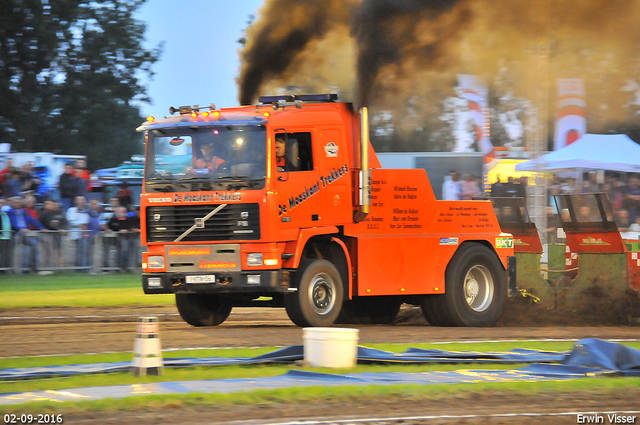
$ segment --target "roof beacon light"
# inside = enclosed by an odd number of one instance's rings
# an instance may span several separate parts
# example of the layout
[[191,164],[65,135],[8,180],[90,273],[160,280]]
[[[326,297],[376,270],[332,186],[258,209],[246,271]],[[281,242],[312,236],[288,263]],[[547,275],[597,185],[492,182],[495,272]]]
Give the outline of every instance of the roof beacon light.
[[153,116],[149,116],[148,118],[147,116],[147,121],[149,122],[153,122],[155,118]]
[[326,93],[324,94],[314,94],[292,95],[282,95],[260,96],[258,101],[262,104],[272,104],[276,105],[286,103],[291,103],[299,101],[304,102],[334,102],[338,100],[338,95],[334,93]]
[[319,102],[333,102],[338,99],[338,95],[335,93],[327,93],[323,94],[318,94],[296,95],[294,100],[299,100],[305,102],[310,102],[314,101]]
[[295,99],[293,95],[275,95],[271,96],[260,96],[259,98],[259,102],[263,104],[267,104],[283,102],[293,102]]

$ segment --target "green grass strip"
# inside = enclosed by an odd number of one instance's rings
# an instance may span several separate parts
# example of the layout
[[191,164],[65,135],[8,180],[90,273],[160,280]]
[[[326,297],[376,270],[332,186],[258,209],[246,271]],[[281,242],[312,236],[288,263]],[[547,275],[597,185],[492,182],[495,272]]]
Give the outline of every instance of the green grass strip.
[[474,400],[480,393],[486,399],[494,395],[499,398],[500,394],[519,395],[578,393],[590,394],[615,393],[622,394],[640,391],[640,378],[625,378],[597,377],[563,381],[513,382],[485,382],[470,384],[398,385],[379,386],[305,387],[303,392],[297,387],[269,390],[259,390],[227,394],[192,393],[182,394],[134,396],[116,400],[112,399],[72,402],[30,402],[16,405],[0,406],[0,414],[29,412],[34,413],[49,413],[78,414],[99,412],[103,413],[149,409],[156,411],[163,409],[177,409],[185,407],[205,406],[209,409],[258,404],[262,406],[314,402],[356,402],[360,399],[364,400],[398,398],[405,402],[419,402],[423,400],[446,402],[450,398]]
[[44,276],[24,275],[3,276],[0,286],[0,308],[68,307],[92,307],[142,305],[175,305],[175,300],[172,294],[154,295],[144,295],[142,288],[141,277],[137,274],[128,275],[112,274],[95,275],[71,273]]
[[69,307],[96,307],[138,305],[175,305],[175,299],[172,294],[152,295],[145,295],[141,288],[127,288],[109,289],[91,288],[71,290],[39,291],[40,292],[9,291],[2,293],[0,300],[0,308]]
[[37,276],[32,274],[18,275],[3,275],[0,285],[0,292],[22,292],[45,291],[56,291],[60,290],[108,288],[141,288],[141,278],[139,274],[103,274],[93,275],[81,273],[55,273],[51,275]]

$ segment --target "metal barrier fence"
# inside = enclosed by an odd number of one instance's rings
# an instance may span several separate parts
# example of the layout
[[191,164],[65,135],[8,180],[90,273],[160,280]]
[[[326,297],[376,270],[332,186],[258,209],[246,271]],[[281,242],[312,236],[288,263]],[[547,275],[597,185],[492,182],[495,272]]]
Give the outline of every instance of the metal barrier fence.
[[141,267],[142,252],[147,247],[142,247],[140,241],[140,233],[136,232],[119,233],[113,232],[99,232],[95,234],[75,234],[71,231],[32,231],[14,234],[11,240],[0,240],[0,272],[6,272],[18,274],[36,272],[44,273],[58,271],[73,271],[89,273],[139,271]]

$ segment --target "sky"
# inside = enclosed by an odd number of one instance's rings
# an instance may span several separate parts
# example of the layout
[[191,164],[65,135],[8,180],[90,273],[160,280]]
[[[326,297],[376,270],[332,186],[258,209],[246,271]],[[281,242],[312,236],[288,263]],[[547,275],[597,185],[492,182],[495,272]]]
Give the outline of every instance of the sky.
[[142,116],[153,116],[157,118],[169,115],[170,106],[196,105],[205,106],[215,102],[217,107],[228,107],[238,105],[236,79],[239,72],[238,50],[241,46],[238,42],[251,14],[256,15],[264,0],[236,0],[232,1],[220,0],[149,0],[142,6],[136,18],[147,23],[145,48],[150,49],[165,41],[163,52],[160,60],[153,65],[154,76],[152,80],[146,82],[147,94],[152,98],[152,104],[141,103]]

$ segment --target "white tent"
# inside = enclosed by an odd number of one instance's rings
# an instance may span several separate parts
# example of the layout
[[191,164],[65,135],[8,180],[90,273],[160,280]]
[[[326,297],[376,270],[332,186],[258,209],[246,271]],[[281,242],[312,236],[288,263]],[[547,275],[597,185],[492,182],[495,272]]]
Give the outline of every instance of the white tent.
[[572,170],[607,170],[625,172],[640,172],[640,146],[634,142],[626,135],[607,135],[585,134],[573,143],[556,151],[543,155],[536,159],[524,162],[515,166],[517,171],[549,171]]

